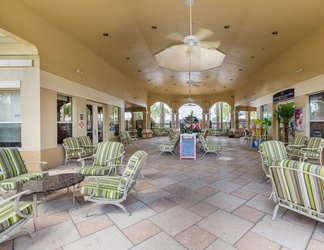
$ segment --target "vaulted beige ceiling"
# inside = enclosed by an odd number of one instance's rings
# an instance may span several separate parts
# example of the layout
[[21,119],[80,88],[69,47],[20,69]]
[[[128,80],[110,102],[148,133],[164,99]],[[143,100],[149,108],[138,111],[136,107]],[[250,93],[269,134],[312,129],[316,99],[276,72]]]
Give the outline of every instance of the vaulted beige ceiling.
[[[189,8],[183,0],[56,0],[22,0],[53,23],[87,46],[119,71],[150,92],[174,95],[183,95],[188,94],[188,72],[178,72],[159,67],[153,54],[179,42],[165,38],[171,33],[176,32],[184,36],[189,35]],[[192,95],[202,95],[232,91],[243,84],[251,77],[292,46],[306,35],[324,24],[324,0],[318,0],[306,1],[302,0],[195,0],[192,10],[192,16],[193,34],[199,27],[214,31],[214,35],[208,38],[209,41],[219,40],[221,43],[218,49],[227,55],[220,67],[200,72],[192,72],[192,79],[196,82],[202,82],[199,87],[191,86]],[[110,34],[104,37],[104,33]]]

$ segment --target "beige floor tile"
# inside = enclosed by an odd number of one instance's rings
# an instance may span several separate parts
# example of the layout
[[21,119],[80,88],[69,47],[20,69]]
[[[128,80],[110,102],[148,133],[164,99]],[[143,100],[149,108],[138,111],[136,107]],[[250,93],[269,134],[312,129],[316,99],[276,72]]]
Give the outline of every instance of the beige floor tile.
[[235,190],[234,192],[230,193],[235,196],[246,200],[250,200],[252,198],[257,194],[243,189],[237,189],[239,190]]
[[233,214],[238,216],[253,223],[255,223],[259,221],[259,220],[266,214],[262,212],[253,208],[243,205],[233,212]]
[[236,248],[240,250],[263,249],[262,250],[270,249],[273,250],[278,250],[280,249],[280,245],[277,244],[258,235],[252,232],[249,232],[241,238],[235,245]]
[[45,216],[36,217],[35,220],[36,230],[38,231],[51,226],[67,221],[72,219],[71,218],[67,210],[65,210],[63,211]]
[[113,225],[112,221],[105,215],[101,215],[89,219],[87,220],[76,224],[76,226],[82,238],[90,234],[92,234],[96,232],[105,228]]
[[207,217],[208,216],[214,212],[217,211],[218,208],[212,205],[208,204],[204,202],[199,202],[188,208],[188,210],[198,215],[203,218]]
[[176,240],[178,241],[188,249],[191,250],[195,250],[204,249],[214,241],[218,238],[205,230],[197,226],[192,226],[186,230],[175,237]]
[[136,245],[153,236],[162,231],[161,229],[148,219],[146,219],[142,221],[129,227],[122,230],[122,231],[127,238],[135,245]]

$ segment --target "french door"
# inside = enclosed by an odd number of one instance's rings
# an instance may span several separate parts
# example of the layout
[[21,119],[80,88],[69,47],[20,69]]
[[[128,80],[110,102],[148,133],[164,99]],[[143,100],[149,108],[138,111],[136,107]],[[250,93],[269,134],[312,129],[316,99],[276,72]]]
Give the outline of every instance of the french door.
[[91,139],[93,144],[96,145],[100,142],[103,142],[104,134],[104,122],[103,124],[104,118],[104,106],[100,104],[91,102],[87,102],[87,134]]

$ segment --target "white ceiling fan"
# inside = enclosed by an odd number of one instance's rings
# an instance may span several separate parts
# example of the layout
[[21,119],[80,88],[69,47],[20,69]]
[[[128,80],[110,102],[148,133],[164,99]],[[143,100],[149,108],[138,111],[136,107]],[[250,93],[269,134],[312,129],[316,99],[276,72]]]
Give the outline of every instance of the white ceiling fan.
[[213,35],[215,33],[214,32],[208,29],[202,28],[198,28],[195,33],[196,34],[193,34],[192,29],[192,7],[190,7],[194,4],[194,0],[186,0],[185,2],[190,8],[190,24],[189,22],[190,30],[190,34],[184,38],[181,34],[177,33],[173,33],[169,34],[166,38],[184,42],[184,44],[188,46],[187,54],[192,52],[193,46],[197,46],[208,49],[211,48],[216,49],[220,46],[220,41],[203,41],[207,38]]

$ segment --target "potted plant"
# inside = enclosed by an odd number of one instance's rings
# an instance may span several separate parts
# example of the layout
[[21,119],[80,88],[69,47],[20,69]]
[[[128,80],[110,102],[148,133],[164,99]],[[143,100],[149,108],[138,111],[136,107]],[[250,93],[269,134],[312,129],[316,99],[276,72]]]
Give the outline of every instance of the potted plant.
[[284,130],[284,143],[287,144],[288,144],[288,137],[289,123],[292,119],[294,116],[295,104],[293,103],[286,103],[284,104],[279,104],[277,110],[275,110],[274,115],[275,119],[279,121],[278,122],[283,124]]

